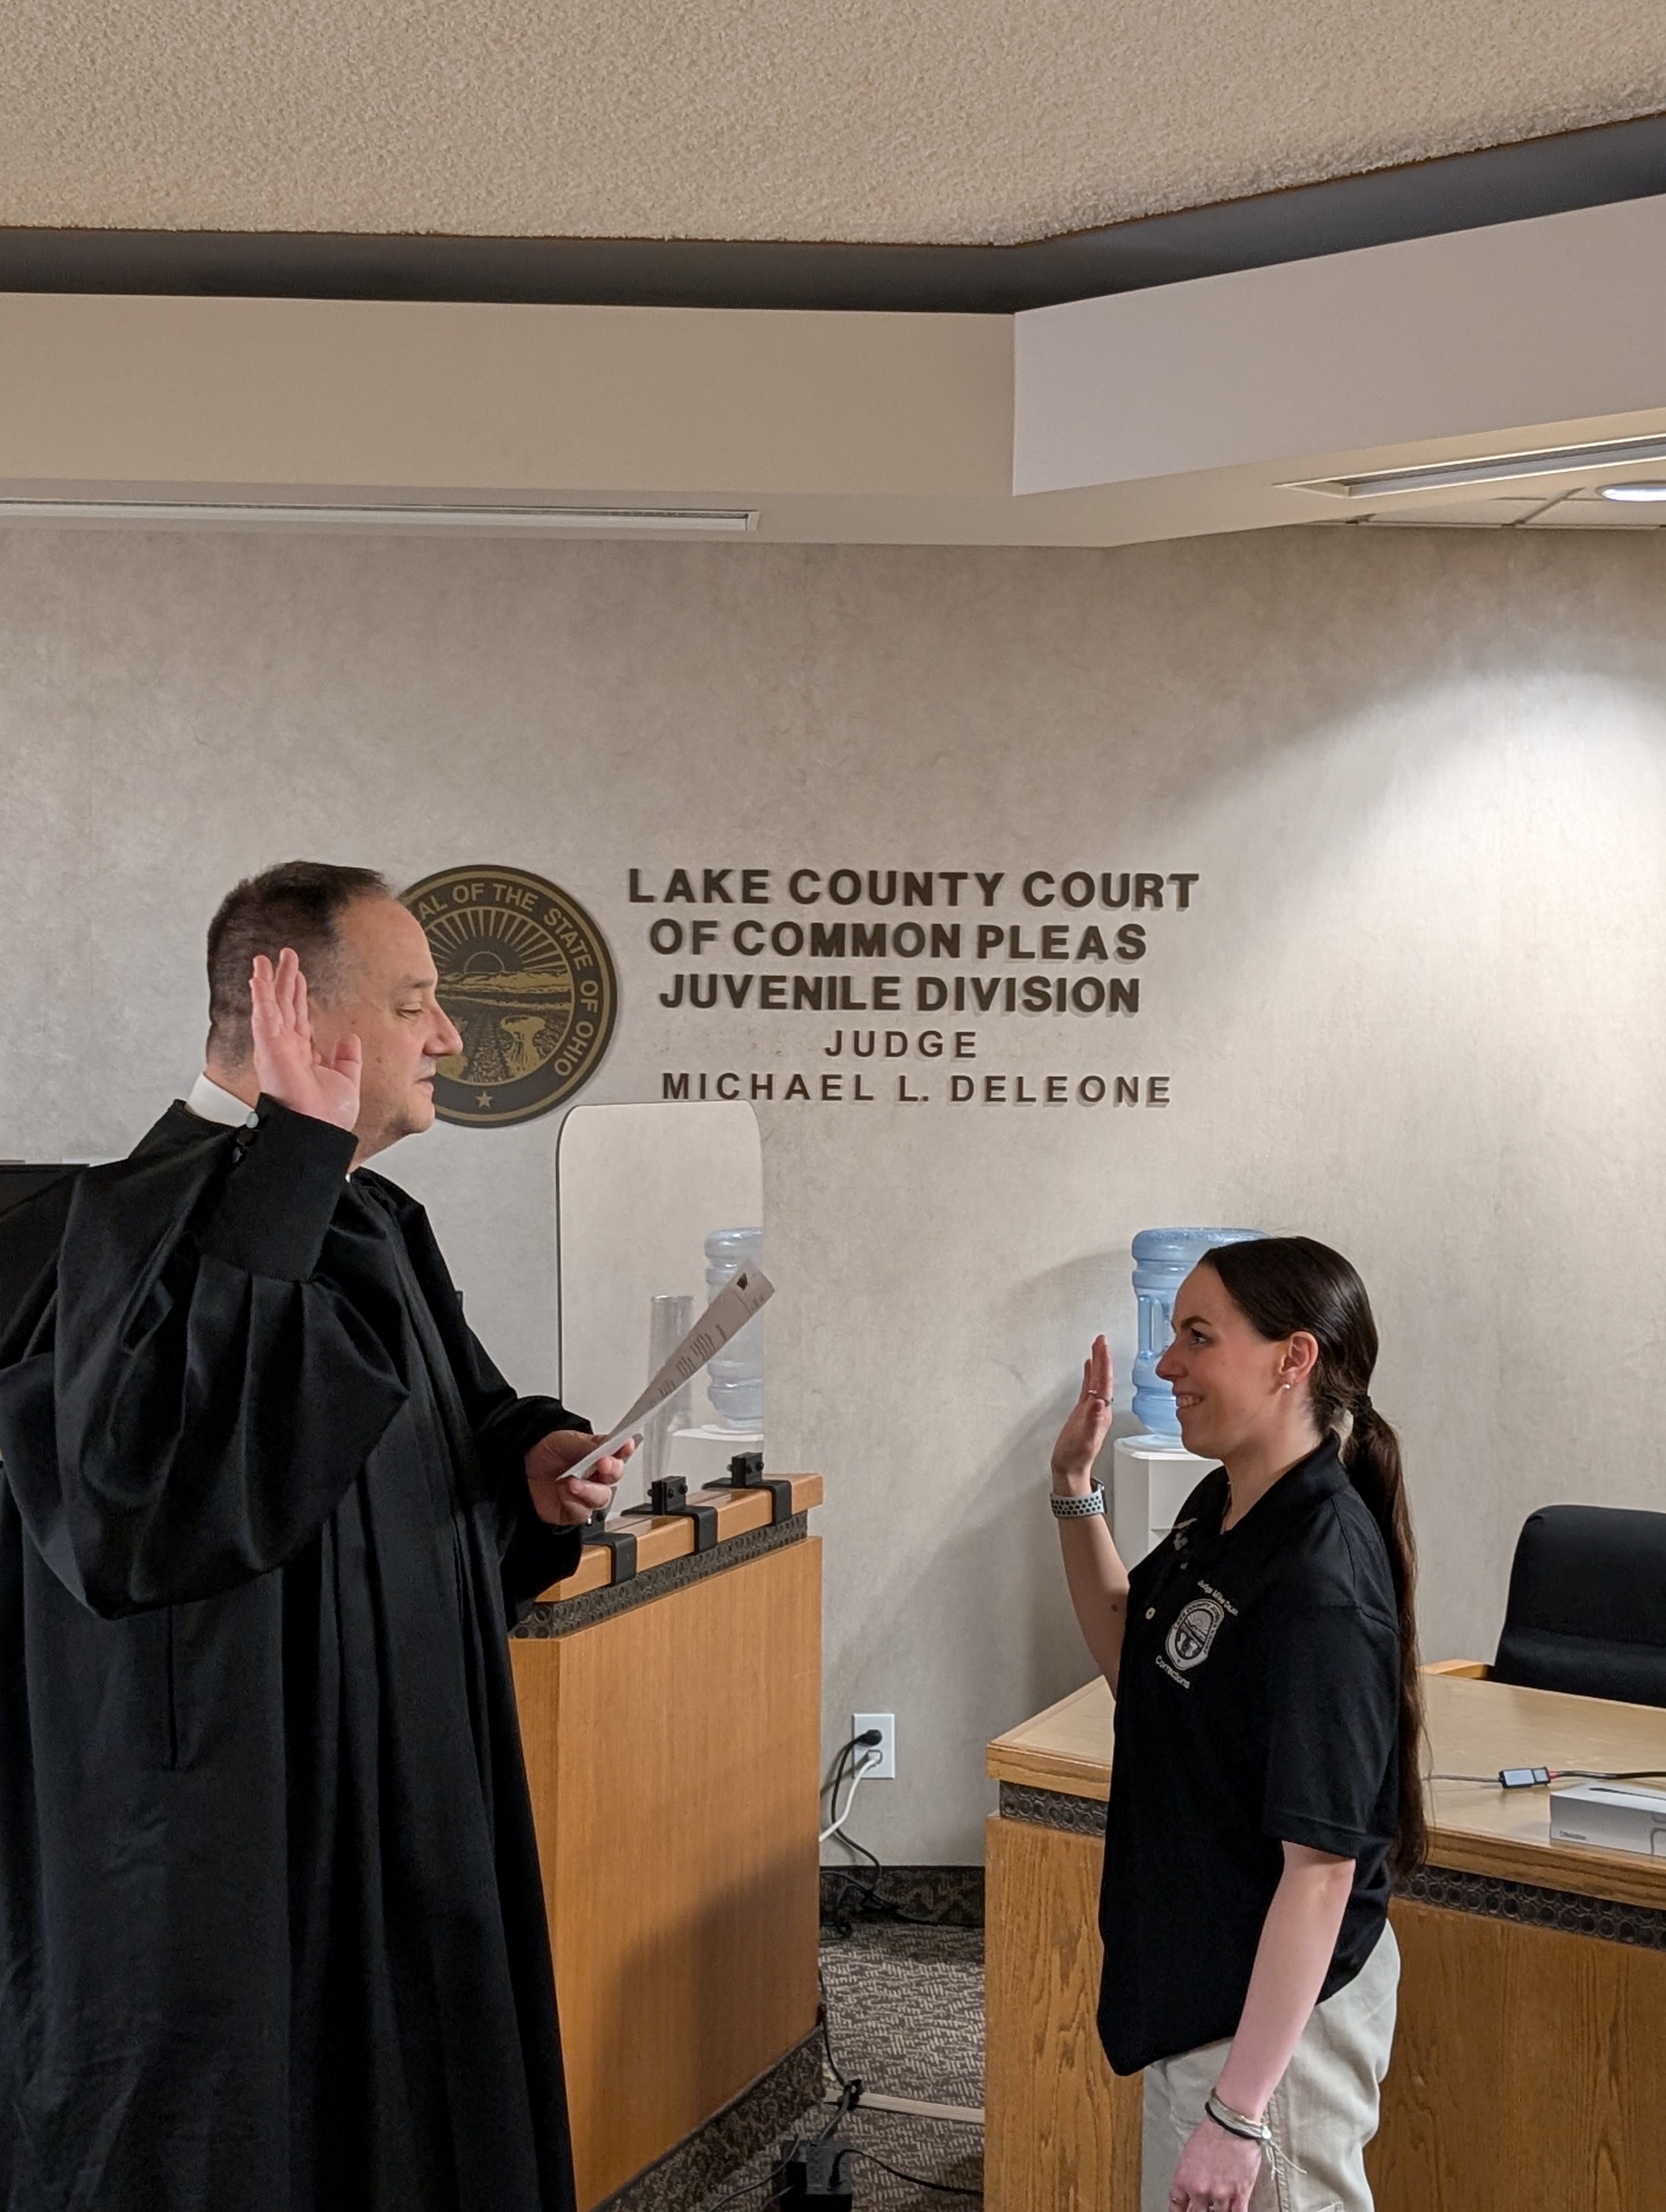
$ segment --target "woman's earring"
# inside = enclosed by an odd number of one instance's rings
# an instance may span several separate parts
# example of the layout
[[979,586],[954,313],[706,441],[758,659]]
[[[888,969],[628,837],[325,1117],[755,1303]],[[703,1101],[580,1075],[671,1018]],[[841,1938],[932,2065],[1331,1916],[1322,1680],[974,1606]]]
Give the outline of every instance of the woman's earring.
[[1291,1388],[1291,1384],[1287,1380],[1281,1386],[1282,1390],[1288,1391]]

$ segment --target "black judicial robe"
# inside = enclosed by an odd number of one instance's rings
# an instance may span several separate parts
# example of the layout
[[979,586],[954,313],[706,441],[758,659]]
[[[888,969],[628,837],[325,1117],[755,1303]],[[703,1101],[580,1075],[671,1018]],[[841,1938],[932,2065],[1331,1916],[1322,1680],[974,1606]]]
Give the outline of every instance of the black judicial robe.
[[565,2212],[574,2202],[550,1955],[504,1632],[514,1607],[576,1564],[577,1533],[546,1529],[530,1509],[522,1456],[540,1434],[579,1424],[552,1399],[518,1399],[473,1339],[422,1208],[380,1176],[347,1174],[352,1137],[263,1099],[252,1132],[208,1125],[176,1103],[126,1161],[90,1170],[34,1202],[64,1215],[56,1257],[0,1328],[0,2207],[17,2212]]

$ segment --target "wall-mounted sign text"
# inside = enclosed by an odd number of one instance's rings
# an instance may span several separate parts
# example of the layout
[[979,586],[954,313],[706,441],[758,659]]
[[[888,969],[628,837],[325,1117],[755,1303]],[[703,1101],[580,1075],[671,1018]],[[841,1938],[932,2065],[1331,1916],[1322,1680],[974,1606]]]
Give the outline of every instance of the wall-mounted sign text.
[[[1122,1022],[1141,1012],[1141,963],[1157,931],[1193,909],[1198,872],[1141,870],[816,869],[727,866],[629,869],[626,890],[657,972],[659,1005],[693,1023],[691,1057],[706,1058],[726,1019],[758,1014],[819,1018],[812,1069],[666,1068],[662,1097],[868,1103],[885,1096],[903,1103],[1167,1106],[1171,1078],[1128,1068],[1098,1073],[973,1072],[952,1064],[987,1056],[979,1021]],[[828,1069],[826,1061],[887,1061],[950,1062],[932,1084],[898,1070],[881,1082],[879,1066]],[[804,1022],[789,1025],[796,1046]]]

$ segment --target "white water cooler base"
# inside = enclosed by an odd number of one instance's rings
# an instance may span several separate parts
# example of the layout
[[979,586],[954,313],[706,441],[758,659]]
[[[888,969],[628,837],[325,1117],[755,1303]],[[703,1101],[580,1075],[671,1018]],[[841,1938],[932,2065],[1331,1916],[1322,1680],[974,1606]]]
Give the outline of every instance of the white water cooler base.
[[1113,1455],[1111,1513],[1113,1539],[1125,1565],[1132,1566],[1169,1535],[1183,1503],[1206,1472],[1218,1463],[1146,1435],[1115,1440]]
[[684,1478],[691,1489],[727,1478],[729,1460],[738,1455],[763,1451],[763,1433],[737,1430],[716,1425],[688,1427],[672,1434],[667,1455],[666,1474]]

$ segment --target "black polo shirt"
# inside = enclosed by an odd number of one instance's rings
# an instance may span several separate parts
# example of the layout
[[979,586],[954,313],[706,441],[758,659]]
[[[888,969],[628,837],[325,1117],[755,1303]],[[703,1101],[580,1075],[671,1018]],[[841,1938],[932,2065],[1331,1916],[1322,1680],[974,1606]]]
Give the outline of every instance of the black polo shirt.
[[1383,1930],[1389,1887],[1386,1857],[1396,1821],[1400,1639],[1387,1545],[1370,1511],[1349,1481],[1333,1438],[1288,1471],[1233,1529],[1220,1531],[1230,1494],[1225,1469],[1213,1469],[1189,1497],[1171,1536],[1133,1569],[1121,1666],[1100,1922],[1106,1954],[1097,2022],[1110,2065],[1121,2075],[1236,2033],[1267,1911],[1282,1873],[1285,1841],[1356,1860],[1355,1879],[1322,1999],[1345,1986],[1362,1967]]

